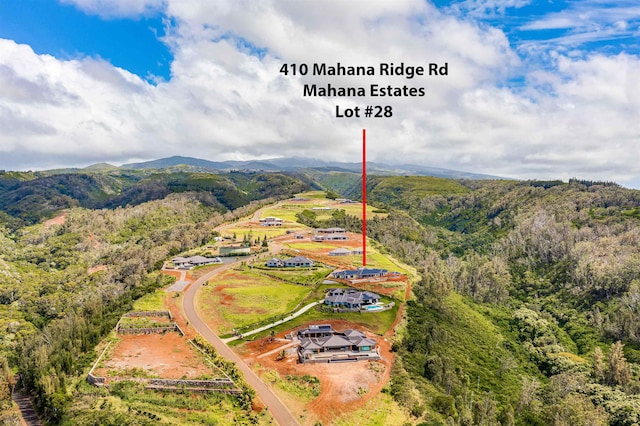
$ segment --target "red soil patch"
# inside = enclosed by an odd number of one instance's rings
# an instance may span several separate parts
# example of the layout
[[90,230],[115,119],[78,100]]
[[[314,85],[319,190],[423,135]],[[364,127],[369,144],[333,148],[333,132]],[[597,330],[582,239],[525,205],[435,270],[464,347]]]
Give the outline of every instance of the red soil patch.
[[106,270],[106,265],[98,265],[91,268],[87,271],[88,275],[90,275],[96,272]]
[[317,245],[317,249],[312,250],[313,253],[326,254],[330,251],[340,247],[349,248],[362,248],[362,238],[361,234],[346,232],[347,240],[313,241],[311,241],[311,237],[315,234],[312,232],[305,232],[305,239],[296,239],[294,234],[289,234],[281,237],[277,237],[276,240],[282,243],[298,243],[303,242],[305,243],[312,242]]
[[181,308],[182,301],[182,297],[174,297],[168,292],[164,299],[164,306],[172,313],[173,321],[178,324],[185,334],[185,339],[192,339],[197,334],[193,328],[188,326],[187,321]]
[[45,221],[44,225],[45,227],[49,227],[55,225],[60,225],[64,224],[66,220],[67,214],[68,213],[64,212],[62,213],[56,217]]
[[346,283],[352,287],[362,290],[370,291],[379,294],[387,296],[392,296],[400,289],[404,289],[404,286],[402,284],[398,283],[392,286],[385,286],[385,283],[361,283],[353,285]]
[[[281,361],[276,360],[278,352],[277,348],[289,343],[288,341],[272,341],[267,337],[246,344],[243,349],[243,357],[248,364],[259,363],[263,368],[276,370],[281,377],[288,375],[302,375],[307,374],[317,377],[321,383],[321,394],[309,403],[302,406],[299,411],[309,410],[316,417],[307,419],[310,425],[317,419],[328,425],[336,418],[348,412],[354,411],[362,407],[368,401],[377,395],[388,381],[394,360],[394,355],[391,351],[391,339],[393,335],[393,329],[402,316],[400,312],[393,326],[383,337],[376,336],[382,361],[348,363],[344,364],[297,364],[297,355],[293,354]],[[285,334],[292,333],[311,324],[331,324],[338,332],[348,328],[356,328],[366,332],[369,336],[373,335],[365,329],[343,320],[325,320],[308,324],[275,336],[282,339]],[[299,401],[285,395],[281,395],[287,402],[290,407],[295,409],[301,405]],[[275,353],[260,358],[256,357],[271,351]]]
[[194,378],[204,375],[211,375],[215,372],[205,364],[202,357],[195,348],[188,343],[187,338],[175,333],[169,332],[164,334],[136,335],[128,335],[120,336],[121,340],[108,358],[103,363],[103,368],[97,369],[96,374],[106,376],[108,381],[110,377],[117,377],[127,370],[138,368],[158,377],[178,379],[183,377]]

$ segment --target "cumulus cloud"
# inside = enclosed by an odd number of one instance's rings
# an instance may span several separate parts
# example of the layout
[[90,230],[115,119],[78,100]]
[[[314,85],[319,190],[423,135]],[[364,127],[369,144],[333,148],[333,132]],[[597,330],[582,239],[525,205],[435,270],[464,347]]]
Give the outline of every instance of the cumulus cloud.
[[[361,128],[367,128],[371,161],[413,163],[521,178],[588,178],[629,181],[640,174],[638,159],[640,95],[633,79],[640,71],[638,55],[573,55],[567,51],[552,51],[544,68],[522,62],[501,30],[443,13],[428,2],[413,0],[361,3],[329,0],[321,2],[277,1],[204,1],[190,0],[140,1],[72,0],[85,10],[119,11],[120,15],[140,13],[160,7],[172,23],[164,40],[172,49],[171,79],[152,86],[135,75],[98,59],[62,60],[34,53],[29,47],[0,39],[0,127],[4,130],[0,136],[0,168],[43,166],[45,156],[77,165],[100,161],[122,162],[181,154],[214,160],[299,156],[348,161],[359,161]],[[371,65],[387,62],[426,66],[429,62],[449,63],[449,75],[407,79],[399,77],[354,77],[283,76],[279,71],[283,63]],[[304,84],[326,84],[367,87],[371,83],[425,87],[425,98],[315,98],[302,96]],[[342,108],[371,105],[392,105],[393,118],[341,119],[334,117],[336,104]],[[478,2],[493,8],[522,6],[525,1]]]

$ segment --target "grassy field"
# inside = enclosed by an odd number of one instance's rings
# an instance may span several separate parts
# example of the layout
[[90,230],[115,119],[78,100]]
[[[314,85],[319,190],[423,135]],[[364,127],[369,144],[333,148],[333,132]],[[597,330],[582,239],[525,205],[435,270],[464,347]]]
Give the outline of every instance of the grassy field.
[[[289,375],[281,376],[276,370],[268,369],[262,373],[262,379],[276,386],[299,401],[307,403],[320,395],[321,386],[319,381],[316,377],[308,375],[302,376],[295,376]],[[259,369],[260,365],[254,366]]]
[[374,398],[370,400],[361,408],[353,412],[351,412],[335,420],[333,424],[337,426],[403,426],[407,424],[411,424],[416,419],[412,419],[408,413],[397,404],[389,394],[381,393]]
[[120,327],[125,328],[146,328],[161,327],[170,326],[172,322],[169,318],[163,317],[122,317],[120,320]]
[[166,310],[164,303],[164,298],[167,293],[161,290],[158,290],[153,293],[148,294],[135,301],[133,305],[133,311],[159,311]]
[[304,198],[319,199],[326,199],[325,194],[326,196],[326,191],[309,191],[302,193],[296,194],[296,197]]
[[[315,207],[331,207],[333,210],[315,210],[317,220],[323,220],[330,219],[332,214],[336,210],[345,210],[346,214],[358,217],[362,217],[362,205],[358,203],[354,204],[343,204],[337,203],[332,200],[324,199],[315,199],[311,202],[301,203],[285,202],[281,205],[265,209],[261,212],[261,217],[275,216],[283,219],[286,221],[296,221],[296,214],[304,210],[311,210]],[[367,205],[367,217],[371,218],[375,216],[386,217],[387,213],[373,213],[378,208]]]
[[[327,244],[320,242],[290,242],[285,244],[292,249],[297,250],[303,250],[313,252],[315,251],[320,252],[327,249]],[[329,247],[332,248],[334,247]]]
[[265,274],[271,277],[283,280],[291,283],[305,285],[314,285],[327,277],[331,273],[332,269],[328,268],[324,268],[297,270],[292,270],[291,268],[285,269],[270,268],[264,267],[266,268],[254,269],[254,273]]
[[390,194],[406,194],[413,198],[423,198],[430,195],[445,194],[457,194],[469,192],[469,189],[452,179],[424,176],[386,176],[381,178],[379,183],[369,193],[372,199],[378,197],[384,198],[383,194],[393,197]]
[[[323,305],[316,306],[300,316],[290,321],[263,332],[250,336],[250,340],[256,340],[269,335],[273,329],[276,333],[283,332],[313,321],[331,320],[336,319],[349,321],[369,329],[374,333],[381,335],[391,328],[399,308],[399,300],[393,300],[397,303],[392,309],[382,312],[360,313],[356,312],[346,313],[323,312]],[[317,300],[322,300],[327,290],[331,288],[341,287],[349,287],[341,284],[322,284],[315,287],[309,294],[307,298],[308,301]],[[384,297],[382,301],[386,303],[391,300]]]
[[256,227],[254,226],[250,228],[242,224],[238,224],[233,227],[227,228],[221,231],[221,236],[226,237],[232,237],[235,233],[237,242],[242,242],[245,235],[248,237],[251,231],[251,238],[254,239],[258,238],[262,239],[266,235],[267,239],[271,239],[283,235],[285,235],[287,230],[291,230],[298,232],[308,229],[305,225],[297,224],[288,224],[281,227],[261,227],[263,226]]
[[268,208],[264,209],[261,213],[261,218],[272,216],[281,218],[286,221],[296,221],[296,214],[300,212],[305,209],[309,209],[313,206],[319,206],[319,204],[285,204],[281,206]]
[[[387,269],[387,270],[400,272],[406,275],[408,272],[406,269],[401,267],[392,261],[387,257],[385,255],[381,254],[373,249],[369,248],[367,251],[367,267]],[[353,256],[353,265],[357,267],[362,266],[362,256]]]
[[212,329],[219,334],[228,334],[235,328],[240,328],[266,320],[292,311],[308,296],[312,289],[311,287],[286,283],[276,278],[272,278],[248,271],[228,270],[219,275],[198,293],[196,302],[199,310],[205,320]]

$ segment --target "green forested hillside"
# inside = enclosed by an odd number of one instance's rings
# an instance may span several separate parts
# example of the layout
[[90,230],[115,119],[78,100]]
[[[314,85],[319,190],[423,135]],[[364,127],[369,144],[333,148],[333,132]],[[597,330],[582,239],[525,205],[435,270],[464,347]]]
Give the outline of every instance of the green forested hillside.
[[[25,179],[7,173],[5,190],[0,198],[4,212],[0,220],[0,424],[11,422],[12,414],[5,418],[1,412],[10,406],[10,390],[14,383],[13,373],[20,373],[20,385],[31,395],[40,414],[51,424],[74,421],[65,417],[72,400],[72,388],[81,381],[94,357],[93,347],[112,329],[122,314],[131,308],[132,301],[167,282],[158,272],[164,260],[180,252],[209,242],[213,238],[212,229],[224,221],[247,215],[264,203],[269,203],[308,188],[308,184],[293,177],[279,174],[239,174],[235,176],[192,174],[151,174],[134,176],[119,174],[65,174]],[[62,208],[67,213],[61,223],[24,225],[58,213]],[[90,420],[99,411],[78,412],[76,406],[74,415]],[[129,424],[145,424],[144,414],[138,420],[133,413]]]
[[236,172],[221,174],[181,172],[175,173],[159,170],[127,171],[111,170],[106,171],[53,174],[42,172],[37,174],[25,173],[0,173],[0,210],[14,219],[11,226],[15,228],[16,224],[33,224],[43,218],[47,218],[62,209],[74,207],[97,208],[113,208],[140,204],[148,201],[161,199],[172,193],[187,192],[197,192],[200,202],[224,211],[235,209],[255,200],[286,195],[310,189],[312,184],[302,175],[290,175],[278,173],[244,173]]
[[[640,225],[638,217],[640,192],[609,183],[571,180],[568,184],[557,181],[456,181],[425,177],[373,177],[368,183],[368,199],[377,206],[394,208],[386,219],[368,220],[368,235],[382,243],[385,248],[418,268],[422,279],[414,288],[415,299],[408,304],[405,322],[394,345],[399,354],[390,389],[395,398],[411,410],[417,424],[546,424],[567,425],[598,424],[631,425],[640,422]],[[360,220],[335,213],[327,225],[344,226],[356,231],[361,227]]]
[[[415,424],[504,425],[635,425],[640,418],[640,192],[605,183],[574,180],[570,182],[454,181],[434,177],[372,177],[368,184],[370,202],[390,211],[388,217],[368,220],[368,235],[384,249],[416,267],[420,274],[395,338],[396,362],[387,391],[410,412]],[[163,284],[154,270],[170,255],[210,240],[213,226],[256,208],[249,201],[289,195],[316,183],[281,174],[245,173],[218,174],[214,173],[116,172],[44,176],[9,173],[0,176],[2,201],[0,240],[0,359],[0,399],[6,408],[8,387],[16,370],[50,424],[73,421],[66,417],[72,388],[92,358],[92,348],[109,331],[132,300]],[[337,210],[323,226],[342,226],[359,231],[361,220]],[[54,214],[61,208],[68,209],[63,225],[26,224]],[[74,414],[90,420],[98,411],[88,409]],[[357,198],[357,185],[341,195]]]
[[[411,216],[391,215],[396,224],[371,221],[371,234],[420,268],[422,280],[414,290],[417,299],[408,305],[406,330],[396,346],[402,362],[391,391],[429,425],[443,423],[449,418],[457,424],[603,424],[632,425],[639,421],[640,357],[640,228],[635,213],[640,202],[640,192],[610,184],[587,182],[523,182],[503,181],[461,182],[464,190],[446,192],[441,182],[418,178],[404,189],[394,181],[391,185],[378,185],[370,192],[372,200],[401,207]],[[419,180],[425,185],[421,194],[415,190]]]

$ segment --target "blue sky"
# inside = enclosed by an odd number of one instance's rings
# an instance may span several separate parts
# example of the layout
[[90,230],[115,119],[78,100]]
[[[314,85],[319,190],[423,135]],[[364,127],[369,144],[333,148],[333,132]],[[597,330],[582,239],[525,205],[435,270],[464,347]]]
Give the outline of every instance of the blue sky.
[[[0,169],[31,169],[86,165],[104,160],[115,164],[182,154],[214,160],[303,156],[355,161],[359,158],[357,139],[363,127],[368,127],[370,160],[414,163],[519,178],[584,178],[614,180],[633,186],[639,186],[640,115],[640,6],[636,0],[533,1],[529,0],[395,1],[205,0],[1,0],[0,5]],[[423,65],[433,61],[450,63],[450,75],[440,79],[414,79],[408,84],[427,89],[425,98],[366,99],[302,98],[303,84],[329,82],[317,77],[283,77],[278,71],[283,63],[339,62],[354,65],[390,62]],[[337,120],[333,113],[337,104],[346,107],[384,102],[394,107],[392,120]],[[406,79],[332,79],[332,85],[407,84]]]
[[163,16],[160,11],[146,16],[104,18],[94,14],[87,14],[73,5],[60,3],[55,0],[1,0],[0,5],[0,37],[29,45],[39,54],[49,54],[61,59],[70,59],[88,57],[99,57],[118,67],[122,67],[150,81],[160,78],[169,80],[172,55],[168,47],[162,40],[164,33]]
[[[160,9],[136,16],[100,15],[94,11],[83,11],[75,4],[63,4],[55,0],[3,0],[0,4],[0,37],[30,45],[36,53],[49,54],[61,59],[99,57],[114,65],[128,70],[151,82],[159,78],[169,80],[172,54],[164,40],[165,26],[171,20]],[[465,1],[435,0],[431,2],[444,13],[501,29],[507,36],[511,45],[527,60],[537,60],[529,58],[527,48],[534,48],[536,56],[551,48],[575,49],[582,54],[598,51],[609,53],[627,52],[637,55],[640,51],[640,4],[634,1],[581,0],[577,1],[549,0]]]

